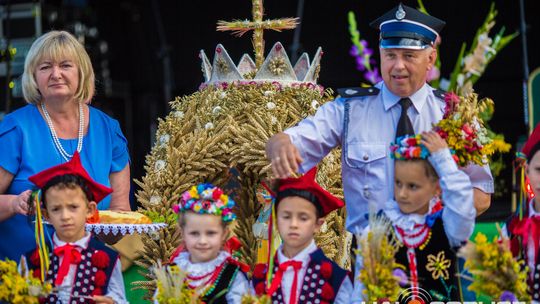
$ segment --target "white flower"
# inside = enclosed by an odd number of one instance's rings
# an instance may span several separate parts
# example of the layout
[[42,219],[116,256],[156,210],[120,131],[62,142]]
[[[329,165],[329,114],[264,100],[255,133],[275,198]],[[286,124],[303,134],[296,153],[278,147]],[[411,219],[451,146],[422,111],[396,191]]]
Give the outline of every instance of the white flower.
[[160,240],[160,236],[158,231],[151,231],[150,233],[149,231],[149,235],[154,241],[158,241]]
[[178,119],[182,119],[184,116],[184,112],[180,111],[175,111],[173,115]]
[[271,117],[271,122],[274,126],[275,123],[276,125],[278,121],[276,117],[274,116]]
[[205,124],[205,129],[208,130],[212,129],[214,128],[214,124],[211,122],[207,122],[209,123]]
[[267,97],[272,95],[274,92],[270,91],[266,91],[263,93],[265,97],[266,95]]
[[266,106],[268,110],[272,110],[275,109],[276,106],[275,103],[271,102],[268,102],[266,105]]
[[212,113],[214,114],[218,114],[222,109],[222,107],[218,106],[217,106],[213,108]]
[[464,75],[460,73],[459,75],[458,73],[457,80],[458,86],[462,86],[464,82]]
[[160,203],[161,201],[161,197],[157,195],[154,195],[150,197],[149,203],[153,205],[156,205]]
[[160,146],[164,146],[168,143],[170,139],[170,135],[168,134],[163,134],[165,135],[161,135],[159,139]]
[[160,171],[165,168],[166,164],[167,163],[163,160],[157,160],[155,163],[155,169],[156,171]]
[[225,92],[221,92],[219,96],[220,99],[223,99],[227,97],[227,93]]
[[316,100],[312,100],[311,105],[312,108],[316,110],[319,106],[319,102]]

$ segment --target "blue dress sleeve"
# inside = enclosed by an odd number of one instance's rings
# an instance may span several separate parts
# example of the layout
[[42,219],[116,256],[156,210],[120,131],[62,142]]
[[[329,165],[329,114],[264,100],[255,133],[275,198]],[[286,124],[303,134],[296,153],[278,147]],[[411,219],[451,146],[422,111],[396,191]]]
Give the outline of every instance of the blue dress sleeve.
[[2,147],[0,150],[0,167],[1,167],[9,172],[14,175],[16,175],[19,169],[21,163],[22,135],[20,130],[17,126],[16,121],[8,115],[0,123],[0,147]]
[[118,172],[125,168],[129,161],[129,154],[127,145],[127,141],[120,128],[118,121],[114,120],[111,126],[112,132],[112,159],[111,172]]

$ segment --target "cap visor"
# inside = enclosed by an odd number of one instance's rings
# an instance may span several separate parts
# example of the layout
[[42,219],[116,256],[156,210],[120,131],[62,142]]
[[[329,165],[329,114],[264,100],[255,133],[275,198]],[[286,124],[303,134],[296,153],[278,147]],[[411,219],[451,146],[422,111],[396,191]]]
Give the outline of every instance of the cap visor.
[[385,38],[380,40],[380,48],[385,49],[395,48],[400,49],[407,49],[420,50],[425,49],[432,46],[431,45],[423,41],[415,39],[409,38],[397,37],[395,38]]

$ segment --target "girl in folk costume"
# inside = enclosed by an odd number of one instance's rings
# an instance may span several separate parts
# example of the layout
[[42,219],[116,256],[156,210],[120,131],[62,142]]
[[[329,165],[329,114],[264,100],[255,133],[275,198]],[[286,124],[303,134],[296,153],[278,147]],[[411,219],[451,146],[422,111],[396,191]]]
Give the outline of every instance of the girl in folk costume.
[[[92,180],[81,164],[79,155],[76,151],[72,158],[69,162],[50,168],[30,177],[29,180],[41,189],[41,210],[36,210],[37,217],[42,211],[45,218],[54,227],[55,232],[52,238],[52,246],[48,244],[41,246],[25,255],[25,259],[27,266],[35,276],[52,282],[56,292],[44,299],[41,303],[60,303],[64,304],[81,303],[128,303],[126,299],[119,255],[85,230],[86,221],[93,216],[96,211],[96,204],[113,190]],[[36,202],[36,209],[39,208],[39,202]]]
[[179,214],[178,220],[183,240],[183,244],[171,258],[171,264],[177,265],[181,269],[187,273],[188,287],[196,289],[203,302],[216,304],[227,303],[241,303],[242,295],[250,293],[250,288],[246,273],[249,267],[240,263],[232,257],[230,253],[225,250],[224,245],[231,245],[230,242],[225,242],[229,233],[228,224],[237,218],[232,209],[235,204],[221,189],[211,184],[206,183],[195,186],[183,193],[178,205],[173,206],[174,212]]
[[[514,215],[508,221],[503,233],[509,233],[511,248],[513,254],[520,259],[525,260],[529,270],[528,284],[530,293],[534,303],[540,303],[540,261],[539,256],[540,244],[540,197],[540,156],[540,125],[537,125],[522,149],[522,153],[518,153],[518,159],[521,159],[532,191],[531,199],[522,203]],[[521,183],[525,184],[524,176]],[[523,192],[528,192],[525,188]]]
[[283,243],[277,250],[272,266],[265,264],[257,264],[253,273],[253,285],[258,295],[266,294],[272,297],[272,303],[349,303],[352,290],[352,283],[348,272],[326,257],[321,249],[317,247],[314,241],[314,235],[324,222],[324,216],[344,205],[342,201],[335,197],[315,182],[316,168],[315,167],[299,178],[280,179],[275,207],[278,230]]
[[[401,244],[395,256],[398,267],[393,273],[399,276],[401,288],[409,288],[417,299],[424,297],[426,292],[436,301],[460,300],[461,292],[459,283],[456,250],[467,241],[473,231],[476,213],[473,203],[473,190],[470,180],[466,174],[459,170],[445,141],[434,130],[414,136],[405,136],[398,138],[391,148],[392,155],[395,159],[394,184],[394,200],[389,201],[381,213],[390,220],[394,229],[393,234]],[[354,295],[361,297],[364,287],[361,281],[357,281]],[[363,261],[359,261],[360,269],[363,269]],[[442,194],[442,204],[439,198]],[[365,232],[370,231],[368,226]]]

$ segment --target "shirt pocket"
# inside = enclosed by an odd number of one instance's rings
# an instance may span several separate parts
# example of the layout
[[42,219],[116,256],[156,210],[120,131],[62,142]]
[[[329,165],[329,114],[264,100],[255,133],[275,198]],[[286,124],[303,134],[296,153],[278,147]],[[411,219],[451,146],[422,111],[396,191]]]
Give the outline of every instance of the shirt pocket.
[[361,180],[363,184],[368,184],[375,188],[383,188],[386,184],[386,170],[388,153],[389,147],[383,143],[378,144],[376,143],[366,143],[359,142],[355,143],[346,143],[346,151],[344,159],[347,167],[355,171],[355,175]]

